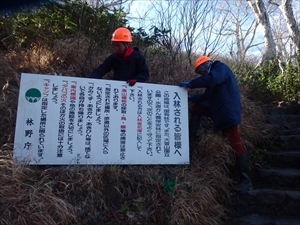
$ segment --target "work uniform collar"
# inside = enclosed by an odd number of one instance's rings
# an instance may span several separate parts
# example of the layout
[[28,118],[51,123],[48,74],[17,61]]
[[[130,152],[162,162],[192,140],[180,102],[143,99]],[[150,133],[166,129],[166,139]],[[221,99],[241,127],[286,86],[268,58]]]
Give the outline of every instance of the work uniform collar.
[[124,60],[126,60],[131,54],[134,50],[133,48],[129,46],[130,47],[127,47],[124,54],[120,54],[116,52],[114,52],[115,54],[119,56]]

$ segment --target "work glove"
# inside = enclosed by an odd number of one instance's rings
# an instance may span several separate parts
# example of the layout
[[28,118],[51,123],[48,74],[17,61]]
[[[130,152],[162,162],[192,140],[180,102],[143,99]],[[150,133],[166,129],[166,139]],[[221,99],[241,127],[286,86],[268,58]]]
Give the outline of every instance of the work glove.
[[137,81],[133,79],[129,80],[127,82],[129,86],[134,86],[135,85]]
[[182,82],[178,85],[181,87],[185,87],[184,86],[188,87],[192,87],[191,86],[189,82]]

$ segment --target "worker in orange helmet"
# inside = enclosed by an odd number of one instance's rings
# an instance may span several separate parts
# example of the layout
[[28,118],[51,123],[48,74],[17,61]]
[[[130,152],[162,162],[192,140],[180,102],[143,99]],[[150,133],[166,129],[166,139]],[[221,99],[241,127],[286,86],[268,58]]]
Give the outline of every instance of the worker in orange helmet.
[[131,48],[130,44],[132,40],[131,32],[127,28],[121,27],[116,29],[112,35],[111,41],[114,48],[114,52],[106,58],[102,64],[89,74],[89,78],[96,78],[100,79],[106,74],[112,70],[114,71],[113,76],[113,80],[125,81],[131,86],[135,85],[136,82],[145,82],[149,76],[149,71],[145,59],[142,55],[137,48]]
[[191,112],[191,118],[189,126],[190,138],[192,141],[197,129],[197,125],[199,124],[199,115],[211,117],[213,121],[215,131],[221,131],[223,136],[228,140],[231,146],[236,153],[236,163],[240,177],[240,181],[233,189],[237,191],[241,191],[253,189],[250,177],[250,173],[247,156],[244,148],[241,143],[238,130],[238,126],[241,122],[241,105],[239,89],[235,76],[229,67],[225,64],[219,61],[212,61],[208,56],[201,56],[195,61],[194,68],[195,72],[201,75],[188,82],[181,82],[178,86],[192,88],[206,88],[203,94],[189,96],[189,99],[194,103]]

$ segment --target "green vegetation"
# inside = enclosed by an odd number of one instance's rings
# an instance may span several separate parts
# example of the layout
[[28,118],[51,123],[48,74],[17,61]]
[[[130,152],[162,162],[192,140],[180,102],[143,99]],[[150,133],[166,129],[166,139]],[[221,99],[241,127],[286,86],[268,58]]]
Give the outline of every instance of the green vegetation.
[[27,48],[36,43],[41,42],[48,46],[52,46],[57,39],[65,39],[73,37],[86,36],[104,46],[110,43],[107,37],[110,37],[113,30],[119,26],[125,25],[126,21],[124,12],[115,10],[111,10],[107,7],[93,8],[86,3],[78,0],[74,1],[66,0],[58,3],[55,1],[50,0],[42,3],[32,8],[26,8],[18,12],[12,13],[8,13],[6,17],[2,17],[1,24],[4,29],[1,33],[1,36],[6,38],[2,42],[7,48]]
[[283,100],[288,102],[292,100],[299,102],[300,98],[299,91],[300,93],[300,54],[290,59],[287,63],[283,63],[278,59],[265,63],[262,67],[256,68],[249,66],[243,69],[239,68],[241,69],[235,71],[238,77],[240,83],[243,87],[248,89],[251,97],[255,100],[261,100],[265,102],[269,102],[279,100]]

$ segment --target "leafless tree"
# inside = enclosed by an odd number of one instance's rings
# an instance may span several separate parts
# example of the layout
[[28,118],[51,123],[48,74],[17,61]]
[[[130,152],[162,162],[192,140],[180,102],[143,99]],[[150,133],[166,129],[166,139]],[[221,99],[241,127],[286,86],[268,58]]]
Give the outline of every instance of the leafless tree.
[[170,53],[174,58],[183,56],[180,52],[186,52],[186,58],[180,58],[179,61],[188,60],[190,65],[194,59],[194,54],[212,55],[214,53],[224,46],[225,37],[222,35],[222,31],[226,25],[226,17],[221,17],[222,10],[217,10],[217,0],[206,1],[192,0],[183,1],[181,0],[150,0],[152,8],[147,11],[149,17],[152,16],[152,20],[148,22],[153,26],[157,27],[158,29],[168,31],[168,35],[164,37],[164,43],[171,48],[169,48]]
[[[237,0],[233,1],[229,0],[221,2],[216,0],[207,1],[191,0],[157,0],[139,1],[137,5],[137,0],[97,0],[103,4],[114,4],[119,3],[118,7],[135,2],[135,6],[138,5],[138,24],[145,29],[155,28],[166,33],[161,38],[165,46],[168,46],[169,53],[177,59],[184,56],[180,52],[186,52],[185,58],[180,58],[179,61],[188,60],[191,64],[196,54],[212,55],[223,52],[225,46],[229,46],[231,55],[238,63],[243,63],[250,54],[250,49],[256,47],[261,51],[262,56],[257,65],[260,65],[266,61],[275,58],[276,54],[290,56],[290,49],[299,51],[300,37],[299,24],[297,24],[297,17],[293,13],[294,8],[292,6],[292,0],[252,0]],[[261,29],[263,34],[263,41],[259,37]],[[150,5],[150,8],[146,8],[145,5]],[[294,45],[292,48],[290,42]],[[129,22],[133,21],[129,18]]]
[[108,8],[118,7],[122,7],[124,4],[129,2],[133,0],[87,0],[87,2],[91,5],[96,8],[99,8],[101,6],[110,7]]
[[[269,16],[271,24],[273,36],[275,41],[277,53],[277,58],[286,58],[290,56],[291,54],[290,55],[291,38],[289,37],[289,33],[287,27],[286,21],[283,16],[282,12],[280,11],[279,7],[281,0],[273,0],[273,2],[268,2],[270,3],[269,8]],[[274,2],[277,1],[277,3]]]
[[295,49],[297,53],[300,49],[300,30],[299,26],[300,26],[297,22],[294,15],[292,5],[292,0],[282,0],[282,2],[279,8],[282,12],[284,16],[287,23],[290,36],[295,46]]
[[257,66],[261,65],[266,61],[273,59],[276,57],[276,47],[271,28],[270,19],[269,21],[269,16],[264,3],[263,0],[246,0],[247,2],[250,6],[255,15],[257,22],[261,25],[263,29],[264,37],[265,49],[261,59],[260,60]]
[[299,24],[297,24],[297,20],[299,20],[299,15],[300,9],[297,5],[297,1],[281,0],[273,0],[268,2],[273,10],[269,14],[272,25],[272,29],[275,40],[276,48],[277,46],[278,58],[283,62],[289,61],[291,57],[296,54],[299,50],[300,38]]
[[226,42],[229,47],[231,57],[242,67],[246,60],[246,56],[250,49],[258,46],[264,43],[260,41],[256,41],[258,24],[250,9],[248,4],[242,0],[238,0],[234,1],[227,0],[224,5],[226,5],[225,10],[228,14],[227,18],[231,26],[228,26],[226,35],[230,41]]
[[291,56],[293,53],[291,52],[294,52],[290,36],[286,26],[286,22],[282,16],[277,16],[278,17],[274,18],[277,21],[272,24],[272,30],[274,35],[277,51],[278,58],[279,57],[283,57],[287,58]]

